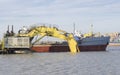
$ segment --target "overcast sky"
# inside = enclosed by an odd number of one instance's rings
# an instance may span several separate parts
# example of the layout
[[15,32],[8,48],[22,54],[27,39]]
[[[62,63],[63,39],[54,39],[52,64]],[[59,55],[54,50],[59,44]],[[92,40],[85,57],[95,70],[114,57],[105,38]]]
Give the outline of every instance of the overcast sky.
[[29,25],[41,23],[56,24],[59,28],[64,30],[68,32],[72,32],[73,30],[73,24],[74,22],[76,26],[76,30],[78,30],[84,33],[84,32],[88,32],[90,28],[90,25],[93,24],[93,28],[95,33],[98,32],[104,33],[111,32],[120,32],[120,0],[0,0],[0,36],[1,38],[2,34],[6,32],[8,24],[9,25],[14,25],[15,31],[16,31],[22,27],[23,26],[28,26],[29,28]]

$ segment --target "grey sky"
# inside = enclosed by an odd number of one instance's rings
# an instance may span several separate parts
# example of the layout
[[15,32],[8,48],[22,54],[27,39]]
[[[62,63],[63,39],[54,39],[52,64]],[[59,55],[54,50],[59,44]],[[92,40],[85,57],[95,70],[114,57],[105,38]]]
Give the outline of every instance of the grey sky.
[[56,24],[58,25],[60,29],[66,30],[68,32],[72,32],[73,30],[73,23],[77,24],[76,25],[76,30],[78,30],[84,33],[89,31],[90,27],[90,24],[93,24],[94,28],[94,32],[99,32],[103,33],[112,32],[119,32],[120,30],[120,20],[119,22],[120,16],[120,1],[118,0],[0,0],[0,33],[1,31],[0,37],[6,32],[8,24],[9,25],[14,25],[16,31],[23,26],[27,26],[38,23],[43,23]]

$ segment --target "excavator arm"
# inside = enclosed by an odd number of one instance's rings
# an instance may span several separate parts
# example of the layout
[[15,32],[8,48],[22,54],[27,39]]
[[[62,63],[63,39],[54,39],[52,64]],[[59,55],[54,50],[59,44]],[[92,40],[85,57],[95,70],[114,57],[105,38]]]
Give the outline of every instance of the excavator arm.
[[27,36],[32,38],[37,35],[41,35],[42,37],[37,40],[36,41],[36,42],[45,36],[49,36],[59,38],[63,40],[66,40],[68,43],[71,53],[75,53],[79,52],[79,49],[77,43],[72,34],[66,32],[58,29],[59,28],[53,27],[39,26],[38,27],[34,27],[30,29],[24,33],[19,33],[18,36]]

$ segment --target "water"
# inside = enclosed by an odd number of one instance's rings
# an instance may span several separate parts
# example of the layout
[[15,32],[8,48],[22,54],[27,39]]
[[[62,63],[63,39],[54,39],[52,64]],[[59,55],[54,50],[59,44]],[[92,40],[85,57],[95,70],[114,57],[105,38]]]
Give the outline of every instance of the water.
[[120,75],[120,47],[108,47],[106,52],[85,52],[77,53],[76,55],[72,55],[68,52],[54,53],[42,53],[24,54],[16,54],[4,55],[0,55],[0,75]]

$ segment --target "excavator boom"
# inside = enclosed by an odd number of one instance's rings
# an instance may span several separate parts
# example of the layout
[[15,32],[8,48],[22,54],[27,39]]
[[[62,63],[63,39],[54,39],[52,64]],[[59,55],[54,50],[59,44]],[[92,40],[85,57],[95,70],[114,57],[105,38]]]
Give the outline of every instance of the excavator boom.
[[25,36],[33,38],[33,37],[37,35],[41,35],[43,37],[45,36],[49,36],[59,38],[63,40],[66,40],[68,43],[71,53],[77,53],[79,50],[76,40],[75,40],[73,35],[70,33],[68,33],[64,31],[57,29],[59,28],[53,27],[39,26],[38,27],[34,27],[28,30],[24,33],[21,33],[21,30],[19,31],[20,33],[19,32],[18,36]]

